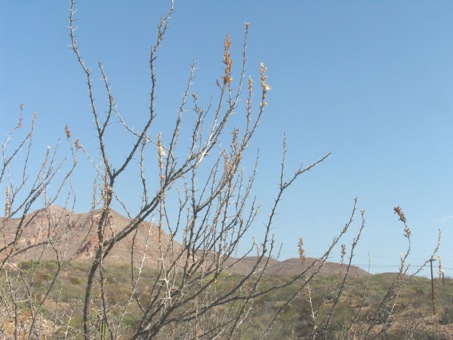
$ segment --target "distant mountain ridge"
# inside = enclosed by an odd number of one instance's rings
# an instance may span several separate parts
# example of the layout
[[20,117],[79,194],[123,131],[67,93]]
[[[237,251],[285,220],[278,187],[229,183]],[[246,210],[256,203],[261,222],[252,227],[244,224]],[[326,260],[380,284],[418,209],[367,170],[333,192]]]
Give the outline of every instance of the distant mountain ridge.
[[[102,210],[95,210],[88,213],[76,213],[58,206],[51,206],[30,213],[23,217],[10,219],[0,218],[0,224],[3,228],[3,238],[0,248],[4,247],[5,243],[19,237],[15,250],[18,254],[14,256],[14,261],[37,260],[49,260],[56,259],[58,253],[59,258],[65,261],[88,261],[92,259],[99,245],[97,233],[97,226]],[[182,245],[177,242],[155,225],[148,222],[142,222],[137,229],[114,246],[107,258],[106,263],[123,265],[142,260],[141,254],[145,254],[144,266],[157,266],[161,258],[161,251],[169,251],[170,247],[177,253],[182,251]],[[292,276],[296,275],[320,259],[306,258],[303,263],[298,259],[293,258],[284,260],[269,259],[268,274],[280,276]],[[132,220],[113,210],[110,210],[110,220],[105,232],[107,238],[114,235]],[[256,261],[257,257],[249,256],[239,260],[234,258],[227,259],[229,263],[235,263],[231,270],[233,274],[243,275],[249,273]],[[346,265],[326,261],[319,272],[320,276],[340,274],[345,272]],[[351,266],[348,273],[355,277],[362,277],[370,274],[356,266]],[[20,226],[22,231],[17,235],[17,227]],[[131,258],[131,248],[135,249],[134,254]],[[5,254],[0,253],[0,259],[4,258]]]

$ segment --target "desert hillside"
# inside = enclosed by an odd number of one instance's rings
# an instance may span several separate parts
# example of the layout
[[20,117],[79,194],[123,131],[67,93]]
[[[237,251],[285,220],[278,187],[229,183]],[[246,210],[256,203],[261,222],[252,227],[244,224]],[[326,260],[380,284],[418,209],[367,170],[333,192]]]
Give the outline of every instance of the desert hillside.
[[[1,219],[1,223],[4,224],[4,243],[10,242],[16,237],[18,228],[20,227],[16,249],[15,262],[30,260],[51,260],[56,259],[57,253],[65,261],[88,261],[92,259],[99,245],[97,231],[101,210],[97,210],[87,213],[75,213],[58,206],[52,206],[29,213],[22,218],[16,218],[7,220]],[[161,230],[154,224],[142,221],[136,233],[132,233],[115,245],[107,258],[108,263],[122,265],[129,264],[131,260],[131,250],[134,250],[135,260],[140,260],[142,255],[146,253],[145,266],[154,267],[161,256],[161,251],[169,253],[172,249],[174,253],[181,253],[182,245],[170,238],[168,234]],[[306,258],[303,265],[299,259],[294,258],[283,260],[269,259],[268,273],[273,275],[286,276],[292,276],[296,275],[306,268],[311,267],[315,268],[320,264],[319,260],[312,258]],[[105,238],[112,237],[132,220],[111,209],[108,226],[105,231]],[[256,263],[256,257],[228,258],[232,273],[243,275],[249,273]],[[320,271],[319,275],[331,275],[340,273],[345,270],[345,266],[337,263],[325,262]],[[350,274],[355,277],[366,276],[367,272],[353,265],[350,269]],[[312,273],[311,269],[307,274]]]

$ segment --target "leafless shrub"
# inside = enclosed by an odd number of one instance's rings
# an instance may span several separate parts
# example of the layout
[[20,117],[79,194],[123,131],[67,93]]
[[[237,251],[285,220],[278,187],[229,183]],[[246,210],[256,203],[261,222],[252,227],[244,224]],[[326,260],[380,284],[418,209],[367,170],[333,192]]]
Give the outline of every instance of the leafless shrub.
[[[16,145],[11,145],[13,136],[23,129],[22,107],[17,126],[7,135],[2,147],[0,182],[5,188],[4,216],[1,220],[0,270],[3,276],[0,315],[0,330],[17,338],[141,338],[223,338],[241,338],[241,328],[249,318],[257,299],[289,287],[296,287],[276,309],[272,318],[259,332],[261,337],[269,336],[275,322],[297,297],[307,290],[312,328],[310,338],[329,338],[332,321],[340,309],[348,282],[353,256],[365,225],[365,214],[361,211],[361,226],[349,250],[342,244],[342,273],[331,288],[329,305],[322,299],[315,305],[311,283],[320,272],[332,251],[349,231],[357,212],[356,199],[349,219],[319,260],[307,264],[301,238],[298,247],[302,266],[298,275],[270,285],[264,280],[272,259],[278,255],[271,230],[282,197],[299,177],[326,159],[329,153],[308,166],[302,166],[286,176],[286,139],[283,143],[282,161],[275,198],[259,238],[249,244],[248,250],[236,256],[259,212],[259,205],[252,193],[258,162],[247,172],[243,163],[244,156],[263,116],[270,87],[264,64],[260,63],[258,89],[251,77],[246,78],[248,23],[246,26],[239,75],[234,81],[230,35],[225,37],[223,58],[224,70],[217,81],[216,97],[204,108],[199,95],[192,89],[195,67],[192,63],[185,90],[170,133],[158,125],[156,108],[158,76],[157,57],[175,7],[172,1],[167,14],[160,20],[155,41],[149,54],[150,90],[149,107],[144,124],[135,130],[118,109],[103,64],[97,64],[107,104],[106,108],[98,109],[95,93],[95,77],[83,58],[76,37],[74,0],[70,0],[69,29],[71,47],[87,82],[88,98],[96,131],[97,152],[73,139],[70,127],[63,127],[68,147],[60,159],[60,141],[53,150],[47,147],[39,169],[30,169],[35,116],[28,131]],[[406,283],[411,233],[401,209],[394,208],[403,224],[409,244],[396,279],[367,324],[361,320],[365,298],[342,328],[343,336],[359,335],[372,339],[390,328],[400,289]],[[71,185],[80,153],[90,161],[94,175],[91,210],[82,217],[72,212],[76,204],[76,197]],[[140,207],[130,207],[117,186],[124,179],[139,181],[141,199]],[[134,142],[120,158],[107,142],[114,124],[120,125],[123,134]],[[127,269],[115,267],[114,249],[127,246]],[[71,263],[76,259],[88,265],[88,270],[68,279]],[[253,264],[244,274],[234,275],[235,268],[251,256],[255,257]],[[83,296],[70,297],[64,287],[84,284]],[[115,282],[120,275],[127,276],[130,288],[121,292]],[[233,112],[242,112],[240,128],[233,127],[231,121]],[[128,218],[117,224],[118,215],[113,208],[120,208]],[[181,142],[182,131],[190,131],[190,142]],[[238,105],[242,92],[246,92],[245,107]],[[74,244],[73,237],[82,233],[80,244]],[[11,170],[14,162],[20,164],[20,172]],[[58,209],[54,204],[62,202],[64,207]],[[139,175],[129,178],[133,170]]]

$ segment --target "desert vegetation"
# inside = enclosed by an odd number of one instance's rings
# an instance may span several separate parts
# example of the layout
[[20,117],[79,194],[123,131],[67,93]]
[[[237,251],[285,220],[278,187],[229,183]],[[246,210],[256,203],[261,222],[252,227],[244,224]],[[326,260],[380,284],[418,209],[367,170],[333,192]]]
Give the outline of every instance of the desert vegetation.
[[[418,277],[419,271],[436,255],[441,239],[419,268],[410,267],[411,233],[406,217],[399,206],[394,209],[407,243],[406,251],[402,253],[398,273],[371,275],[353,266],[355,249],[366,226],[365,211],[358,211],[356,199],[352,204],[350,216],[318,260],[305,256],[303,239],[299,239],[299,259],[285,272],[277,260],[279,247],[274,241],[272,227],[284,195],[302,175],[327,160],[329,153],[308,165],[292,170],[286,168],[286,140],[282,141],[282,158],[274,162],[281,167],[275,198],[258,238],[248,243],[248,232],[260,213],[259,199],[252,195],[258,160],[250,166],[244,159],[266,109],[269,86],[264,63],[256,66],[260,77],[256,81],[246,74],[249,25],[245,23],[242,56],[233,65],[239,65],[234,77],[230,35],[223,42],[223,73],[218,75],[211,102],[206,106],[192,87],[196,67],[193,63],[179,107],[171,127],[156,126],[157,85],[160,77],[157,61],[161,44],[167,43],[165,37],[174,8],[173,1],[160,21],[149,56],[150,91],[148,108],[142,126],[133,128],[119,110],[103,64],[91,69],[82,56],[76,34],[74,1],[70,1],[68,40],[87,85],[87,98],[96,135],[97,145],[89,146],[73,136],[70,126],[62,128],[63,140],[51,148],[46,148],[39,168],[33,168],[30,160],[43,150],[33,143],[36,116],[30,122],[24,121],[22,104],[17,123],[3,140],[0,182],[3,189],[4,216],[0,220],[1,240],[0,249],[0,333],[6,338],[133,339],[207,339],[308,338],[312,339],[435,338],[451,338],[453,285],[448,278],[436,290],[438,312],[432,315],[429,280]],[[77,197],[71,184],[83,156],[92,166],[91,197]],[[120,184],[136,180],[140,188],[141,205],[131,207],[118,188]],[[112,139],[112,125],[122,127],[122,138],[130,143],[130,148],[124,155],[117,155]],[[75,212],[78,200],[91,200],[91,209],[84,214]],[[360,225],[351,245],[342,244],[353,223]],[[341,263],[334,266],[326,261],[334,249],[341,249]],[[97,77],[101,79],[103,94],[95,93]]]
[[[337,272],[321,271],[302,291],[297,292],[306,279],[301,278],[291,284],[255,299],[248,315],[237,329],[241,331],[232,338],[253,339],[262,337],[263,330],[268,329],[266,338],[282,337],[295,339],[306,338],[350,339],[355,338],[416,339],[447,339],[451,337],[453,283],[450,278],[438,286],[436,280],[436,295],[438,312],[433,316],[431,306],[431,284],[429,279],[421,277],[411,278],[399,291],[397,307],[392,311],[381,307],[382,299],[395,281],[395,273],[369,275],[365,273],[353,275],[342,289],[341,297],[336,300],[344,274],[341,270]],[[62,269],[65,275],[58,275],[56,282],[52,282],[60,265],[55,260],[39,261],[28,260],[18,263],[16,268],[10,270],[8,280],[18,284],[33,277],[33,303],[38,304],[50,286],[55,285],[41,307],[33,332],[34,337],[65,338],[83,338],[82,325],[82,301],[90,266],[89,262],[79,261],[65,262]],[[123,304],[128,302],[130,294],[130,269],[128,265],[112,265],[107,267],[104,274],[106,294],[110,304],[110,314],[121,315]],[[17,327],[12,313],[8,319],[3,311],[2,328],[3,335],[13,335],[15,330],[18,338],[28,337],[32,321],[32,307],[26,299],[18,303]],[[142,313],[137,304],[132,304],[127,313],[115,323],[120,339],[133,337],[142,317]],[[193,323],[180,322],[162,329],[157,338],[182,338],[193,331]],[[226,292],[239,283],[244,276],[240,274],[224,274],[208,289],[219,294]],[[150,283],[156,280],[157,274],[153,268],[143,268],[141,281],[136,290],[140,300],[145,301],[149,298]],[[216,312],[199,318],[197,327],[206,327],[205,323],[220,322],[226,313],[237,313],[237,304],[231,303],[218,308]],[[288,281],[286,275],[265,275],[257,288],[263,290],[282,285]],[[92,317],[95,338],[110,337],[99,313]],[[22,284],[15,294],[23,294],[26,286]],[[3,289],[7,286],[6,278],[2,277],[0,284]],[[288,298],[298,292],[297,296],[287,305]],[[98,294],[93,302],[99,304],[101,298]],[[251,288],[247,282],[242,289]],[[335,303],[335,312],[330,314]]]

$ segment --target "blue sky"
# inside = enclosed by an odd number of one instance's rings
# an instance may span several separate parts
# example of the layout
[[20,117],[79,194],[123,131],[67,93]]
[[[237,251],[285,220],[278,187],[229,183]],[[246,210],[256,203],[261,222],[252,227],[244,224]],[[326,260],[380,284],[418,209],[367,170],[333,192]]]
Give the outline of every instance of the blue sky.
[[[447,1],[217,1],[180,0],[175,3],[176,9],[158,61],[160,124],[171,123],[181,98],[192,59],[198,63],[194,88],[206,103],[215,93],[214,81],[222,74],[223,38],[230,32],[233,41],[232,54],[239,66],[244,22],[250,22],[248,73],[258,80],[258,65],[263,61],[268,68],[268,81],[271,86],[266,114],[254,141],[250,146],[251,156],[260,148],[260,165],[255,192],[262,204],[264,216],[276,192],[283,134],[286,133],[288,145],[288,172],[332,152],[328,160],[302,178],[286,195],[274,227],[277,242],[283,244],[281,258],[297,257],[297,238],[304,237],[307,256],[320,256],[328,244],[346,222],[356,196],[359,201],[359,209],[366,210],[367,224],[354,262],[377,272],[395,270],[406,244],[401,225],[393,213],[393,207],[402,206],[413,233],[413,263],[421,262],[435,245],[438,227],[442,229],[443,236],[440,254],[448,276],[453,276],[453,139],[451,131],[453,124],[453,3]],[[23,102],[25,117],[38,112],[36,144],[44,149],[63,136],[63,128],[67,123],[76,137],[89,146],[95,134],[92,123],[83,75],[68,44],[68,3],[64,1],[0,1],[0,114],[4,123],[0,127],[1,137],[13,125]],[[77,15],[77,35],[82,54],[90,68],[94,70],[98,61],[103,62],[120,109],[136,125],[140,125],[140,112],[147,111],[149,87],[148,60],[149,45],[154,41],[157,21],[168,7],[168,1],[79,1]],[[259,221],[254,232],[259,236],[261,225]],[[98,97],[102,99],[101,84],[98,82]],[[344,242],[350,246],[352,236]],[[338,249],[331,259],[338,258]]]

